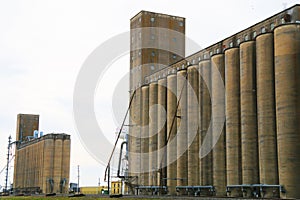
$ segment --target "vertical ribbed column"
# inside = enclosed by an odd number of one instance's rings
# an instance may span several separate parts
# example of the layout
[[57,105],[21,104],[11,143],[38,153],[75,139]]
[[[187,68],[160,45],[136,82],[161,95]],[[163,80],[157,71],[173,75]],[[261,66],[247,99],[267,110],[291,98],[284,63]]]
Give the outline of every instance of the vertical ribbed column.
[[50,182],[50,181],[48,180],[53,179],[53,167],[54,149],[54,139],[50,138],[46,138],[48,139],[45,139],[44,160],[44,171],[43,176],[44,174],[44,180],[46,180],[46,188],[44,192],[46,193],[50,193],[54,191],[51,191]]
[[20,187],[24,187],[26,184],[26,180],[27,176],[26,178],[27,170],[26,171],[27,161],[26,163],[27,159],[24,159],[27,157],[27,153],[26,148],[24,148],[22,149],[23,153],[22,153],[24,157],[23,158],[23,164],[24,168],[22,172],[23,176],[22,177],[22,186]]
[[216,192],[216,196],[226,196],[226,147],[225,126],[221,131],[217,128],[224,126],[225,110],[225,93],[224,89],[225,73],[225,67],[224,54],[218,54],[211,57],[212,73],[212,92],[211,96],[212,106],[212,125],[213,142],[215,145],[213,149],[213,184],[215,187]]
[[190,85],[187,90],[188,102],[187,108],[188,110],[188,144],[191,144],[188,148],[188,185],[190,186],[199,185],[199,129],[199,106],[198,102],[199,94],[199,78],[198,67],[194,65],[188,68],[188,80]]
[[25,156],[26,154],[25,159],[25,168],[24,166],[25,170],[25,177],[24,175],[25,179],[24,182],[24,186],[29,185],[29,177],[30,179],[29,174],[29,162],[30,164],[29,157],[29,149],[27,148],[25,148]]
[[[178,156],[177,165],[177,186],[186,186],[187,184],[187,168],[188,170],[187,163],[187,148],[188,150],[187,141],[187,79],[186,81],[187,72],[186,70],[182,70],[177,72],[177,98],[179,102],[178,106],[177,115],[177,158]],[[185,193],[182,189],[180,194],[184,194]]]
[[158,110],[157,114],[158,122],[157,120],[158,138],[158,162],[157,164],[160,172],[158,178],[158,182],[157,184],[161,186],[166,186],[166,182],[165,178],[167,177],[167,163],[166,165],[167,157],[167,152],[165,148],[164,150],[166,143],[166,133],[167,127],[166,120],[167,100],[167,82],[166,78],[163,78],[158,80]]
[[[239,52],[239,48],[233,48],[225,50],[225,88],[226,92],[225,101],[226,128],[226,157],[227,179],[227,185],[239,185],[242,183],[241,164],[241,146],[240,139],[241,141],[240,128],[240,69]],[[240,196],[241,194],[232,191],[230,196]]]
[[41,166],[40,159],[40,140],[36,145],[35,158],[36,156],[35,160],[36,158],[36,168],[35,166],[36,170],[35,168],[36,172],[36,183],[35,185],[39,186],[41,189],[42,183],[41,185],[40,174],[40,170]]
[[149,151],[149,86],[147,85],[142,87],[142,91],[141,110],[141,118],[142,116],[141,123],[141,166],[140,185],[148,185],[149,183],[149,159],[148,155]]
[[25,187],[26,181],[25,183],[26,179],[26,169],[25,171],[26,167],[26,159],[27,161],[26,156],[27,156],[26,153],[26,148],[21,148],[20,151],[21,163],[20,161],[21,165],[22,167],[23,165],[23,169],[21,166],[19,169],[21,177],[20,180],[20,188],[21,188]]
[[39,171],[38,167],[39,165],[37,157],[38,159],[38,149],[39,151],[38,146],[40,144],[36,143],[34,145],[33,143],[33,147],[34,161],[34,166],[33,170],[34,174],[34,185],[35,187],[39,186],[39,182],[37,181],[39,181],[38,172]]
[[211,119],[211,104],[210,93],[209,91],[211,87],[211,65],[210,60],[204,60],[199,63],[200,71],[199,85],[200,91],[199,95],[201,104],[200,105],[200,120],[201,148],[207,152],[209,152],[208,154],[204,156],[202,151],[201,154],[201,168],[202,168],[201,172],[202,182],[200,179],[201,185],[212,185],[212,152],[208,149],[211,148],[211,138],[212,140],[210,129],[209,131],[209,126]]
[[[255,184],[259,183],[258,160],[257,126],[256,91],[256,62],[255,41],[249,41],[241,44],[240,47],[240,90],[241,112],[241,139],[242,161],[242,184]],[[245,196],[250,196],[252,195],[249,191]]]
[[69,137],[63,140],[63,150],[62,171],[62,178],[66,180],[65,185],[64,184],[62,193],[67,193],[68,191],[69,183],[70,165],[70,155],[71,145]]
[[24,147],[24,174],[23,187],[27,187],[25,186],[29,184],[29,169],[28,171],[29,167],[29,152],[28,148]]
[[41,184],[39,182],[39,165],[40,167],[39,158],[39,145],[37,142],[35,145],[35,153],[34,151],[35,155],[35,186],[40,186]]
[[[258,36],[256,39],[256,68],[257,100],[258,136],[259,160],[259,165],[260,183],[265,184],[278,185],[278,168],[277,149],[276,126],[275,98],[275,86],[274,63],[274,40],[272,32]],[[272,197],[273,195],[271,190],[268,190],[264,197]]]
[[46,181],[47,183],[45,176],[45,142],[44,138],[41,142],[41,150],[40,148],[41,154],[41,163],[42,161],[41,170],[41,177],[42,185],[41,190],[42,188],[42,193],[46,193]]
[[300,29],[299,25],[285,25],[277,27],[274,31],[275,63],[275,79],[277,123],[277,133],[278,155],[279,179],[279,183],[284,186],[286,190],[286,194],[281,194],[281,197],[286,198],[300,198],[300,192],[299,188],[300,182],[300,158],[299,154],[300,150],[300,77]]
[[199,71],[199,82],[198,80],[199,86],[199,124],[199,148],[198,146],[199,152],[198,151],[199,155],[199,180],[198,185],[204,185],[203,177],[205,172],[204,165],[204,160],[201,156],[200,151],[200,149],[203,143],[203,133],[202,135],[203,129],[203,122],[202,124],[203,116],[203,93],[204,89],[203,88],[204,80],[202,76],[203,76],[203,61],[199,63],[198,73]]
[[42,171],[43,165],[42,158],[43,142],[40,140],[38,144],[38,154],[37,152],[38,158],[38,184],[40,187],[41,190],[43,185],[42,175]]
[[[129,112],[129,124],[128,131],[129,133],[127,137],[128,147],[128,175],[130,176],[134,176],[133,169],[134,171],[134,159],[131,153],[133,153],[134,152],[136,147],[133,145],[135,141],[134,132],[134,122],[133,118],[134,108],[135,107],[134,103],[134,99],[133,97],[132,102]],[[132,96],[135,96],[135,93],[131,90],[129,94],[130,94],[130,98],[131,100]],[[130,191],[129,189],[130,194],[134,194],[135,191],[131,189]],[[130,85],[132,85],[133,79],[134,78],[130,78]],[[136,184],[136,181],[132,180],[132,184]]]
[[158,135],[158,131],[157,126],[158,120],[157,122],[158,116],[158,111],[157,107],[158,99],[158,86],[157,82],[152,82],[154,83],[150,83],[149,90],[149,118],[150,116],[149,123],[149,149],[150,153],[149,164],[150,175],[149,180],[149,185],[153,185],[156,186],[157,184],[157,175],[158,165],[157,167],[158,161],[157,157]]
[[16,188],[18,187],[19,181],[19,175],[16,174],[19,174],[18,165],[19,167],[19,154],[18,145],[16,145],[15,153],[14,166],[14,172],[13,183],[13,187]]
[[129,147],[129,164],[130,168],[131,176],[133,176],[132,183],[134,185],[139,185],[139,178],[140,174],[137,172],[140,172],[141,166],[141,158],[140,154],[141,150],[141,99],[142,93],[141,88],[137,88],[135,92],[135,94],[132,101],[132,105],[130,111],[130,126]]
[[60,189],[61,173],[63,150],[63,143],[62,138],[58,137],[55,139],[54,154],[54,163],[53,172],[54,188],[54,192],[56,193],[60,193]]
[[27,161],[28,164],[27,169],[27,180],[26,182],[28,187],[32,187],[34,179],[33,175],[33,171],[32,168],[33,170],[32,164],[33,166],[33,156],[32,158],[33,149],[28,146],[27,147],[28,152]]
[[177,88],[177,83],[176,74],[172,74],[167,77],[167,132],[167,137],[168,141],[167,146],[167,180],[168,192],[171,196],[176,194],[176,188],[177,180],[176,182],[177,174],[177,165],[176,161],[177,155],[177,143],[176,139],[177,127],[176,119],[175,114],[176,116],[177,100],[176,94]]

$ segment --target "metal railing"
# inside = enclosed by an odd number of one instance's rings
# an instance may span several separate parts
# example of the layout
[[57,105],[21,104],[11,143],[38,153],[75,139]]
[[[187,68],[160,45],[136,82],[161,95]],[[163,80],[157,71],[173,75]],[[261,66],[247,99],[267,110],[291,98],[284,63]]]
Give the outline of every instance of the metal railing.
[[252,195],[252,196],[257,198],[261,197],[263,198],[267,192],[266,189],[268,189],[273,188],[272,192],[275,197],[276,195],[276,193],[284,193],[286,192],[283,186],[281,185],[277,185],[259,184],[244,184],[240,185],[227,185],[226,190],[226,192],[230,194],[233,190],[238,190],[242,192],[243,194],[243,195],[250,191]]
[[136,188],[135,186],[137,193],[138,196],[139,194],[139,193],[144,191],[147,192],[151,193],[151,195],[159,195],[163,193],[167,193],[168,191],[167,187],[165,186],[137,186]]
[[189,196],[192,192],[194,195],[195,196],[200,196],[201,194],[201,193],[205,192],[205,194],[209,196],[213,196],[215,193],[215,187],[211,185],[206,185],[208,186],[176,186],[176,191],[179,192],[182,190],[185,190]]

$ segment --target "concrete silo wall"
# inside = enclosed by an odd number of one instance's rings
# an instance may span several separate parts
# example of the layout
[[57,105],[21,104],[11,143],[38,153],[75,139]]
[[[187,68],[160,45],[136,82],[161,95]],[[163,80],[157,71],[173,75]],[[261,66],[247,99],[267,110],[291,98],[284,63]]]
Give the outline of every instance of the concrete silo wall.
[[142,115],[141,118],[142,121],[141,124],[141,168],[140,185],[148,185],[149,183],[149,158],[147,155],[149,152],[149,86],[143,86],[142,89],[141,108]]
[[[149,185],[167,186],[168,195],[210,195],[236,197],[252,197],[257,196],[271,198],[299,198],[300,140],[300,104],[300,58],[300,6],[296,5],[217,43],[202,50],[180,61],[176,60],[176,54],[169,57],[175,59],[173,64],[148,71],[141,81],[141,85],[149,85],[149,146],[150,156],[149,161],[150,174]],[[134,152],[140,152],[139,125],[141,116],[140,111],[147,108],[141,101],[141,95],[137,92],[131,111],[131,123],[135,126],[130,128],[135,137],[130,137],[130,149]],[[134,160],[130,160],[130,168],[139,169],[140,160],[137,156]],[[158,150],[156,158],[150,153]],[[214,186],[208,193],[206,192],[210,185]],[[148,57],[147,51],[142,57]],[[157,89],[154,82],[157,78]],[[163,43],[163,37],[158,39]],[[152,108],[156,104],[160,106]]]
[[198,66],[194,65],[194,66],[189,67],[187,72],[188,76],[189,87],[187,89],[187,96],[188,102],[187,106],[188,124],[187,130],[188,130],[187,140],[190,145],[188,148],[188,175],[187,174],[188,181],[188,185],[192,186],[195,185],[199,185],[199,129],[199,106],[198,102],[199,94],[199,77]]
[[279,177],[279,183],[285,187],[286,194],[281,194],[281,197],[286,198],[300,198],[300,192],[299,188],[300,180],[300,155],[299,157],[300,148],[300,89],[300,29],[299,25],[289,24],[291,25],[284,25],[277,27],[274,31],[275,65],[275,83],[277,126],[278,161]]
[[176,74],[172,74],[167,77],[167,141],[168,139],[167,148],[167,179],[168,193],[171,195],[175,195],[176,193],[177,177],[177,142],[176,138],[177,128],[177,123],[176,119],[177,111],[176,112],[177,106],[177,99],[176,95],[177,87],[177,83]]
[[42,137],[18,144],[16,150],[17,160],[15,167],[16,172],[14,182],[14,192],[18,194],[26,192],[31,193],[41,192],[43,194],[52,192],[59,193],[67,193],[68,191],[70,164],[70,136],[63,134],[49,134]]
[[157,151],[158,145],[158,128],[157,124],[158,114],[157,104],[158,100],[158,86],[157,82],[154,82],[149,84],[149,118],[149,151],[150,155],[149,160],[149,168],[150,172],[149,181],[149,185],[157,185],[157,173],[159,168],[158,167]]
[[[177,119],[176,117],[177,123],[177,186],[186,186],[187,184],[187,172],[188,174],[187,167],[187,151],[188,147],[187,140],[187,79],[186,81],[187,75],[187,71],[185,70],[181,70],[177,72],[177,98],[179,102],[177,113]],[[180,190],[181,194],[185,192]]]
[[[63,150],[63,140],[59,138],[55,140],[54,145],[55,145],[54,154],[53,172],[53,177],[54,183],[60,183],[62,180],[62,168]],[[60,194],[61,187],[60,189],[60,184],[55,184],[54,187],[54,192],[59,192]]]
[[[269,33],[258,36],[256,39],[256,73],[257,95],[257,111],[258,139],[259,161],[259,171],[260,183],[263,184],[278,185],[278,171],[277,152],[276,129],[276,122],[275,99],[275,86],[274,63],[274,48],[273,33]],[[266,193],[265,197],[273,197],[272,191]]]
[[157,138],[158,136],[158,142],[157,140],[158,146],[158,160],[157,164],[160,173],[158,175],[157,185],[162,186],[166,186],[167,170],[167,163],[166,165],[167,157],[167,151],[165,147],[166,146],[167,134],[167,126],[166,122],[167,115],[166,117],[167,103],[167,78],[163,78],[158,80],[158,110],[157,114],[158,122],[157,120],[158,133]]
[[[248,41],[240,44],[240,90],[241,112],[241,141],[242,163],[242,184],[257,184],[259,181],[258,158],[257,127],[257,120],[256,97],[256,64],[255,41]],[[252,195],[249,191],[246,196]]]
[[225,109],[225,91],[220,91],[224,89],[225,73],[225,65],[224,54],[216,54],[211,59],[211,66],[212,64],[211,72],[212,90],[211,94],[212,108],[212,126],[213,124],[212,131],[213,139],[217,140],[215,145],[213,149],[213,184],[216,190],[216,196],[226,196],[226,143],[225,126],[220,130],[216,127],[224,125]]
[[132,102],[132,105],[130,111],[130,135],[128,136],[129,148],[129,158],[129,166],[130,176],[135,177],[131,180],[133,185],[138,185],[139,183],[139,178],[140,174],[139,173],[141,169],[141,159],[140,155],[141,151],[141,122],[142,124],[141,117],[141,106],[142,90],[141,88],[137,88],[135,92],[131,94],[134,95]]
[[[232,48],[225,51],[225,88],[226,92],[225,101],[226,129],[226,153],[227,181],[227,185],[239,185],[242,183],[241,164],[241,142],[240,144],[241,137],[240,132],[241,134],[240,114],[240,63],[239,48]],[[232,191],[231,196],[241,196],[241,195]]]
[[[199,138],[200,146],[204,147],[205,148],[210,148],[211,146],[211,133],[209,129],[209,127],[211,120],[211,101],[210,97],[211,79],[210,60],[204,60],[199,63],[199,76],[200,74],[199,81],[199,88],[200,118],[200,134]],[[200,184],[203,185],[212,185],[212,152],[210,152],[206,155],[202,155],[203,153],[204,152],[200,152],[202,158],[200,160]],[[208,140],[208,143],[204,144],[204,141],[206,137],[210,138],[210,140]]]

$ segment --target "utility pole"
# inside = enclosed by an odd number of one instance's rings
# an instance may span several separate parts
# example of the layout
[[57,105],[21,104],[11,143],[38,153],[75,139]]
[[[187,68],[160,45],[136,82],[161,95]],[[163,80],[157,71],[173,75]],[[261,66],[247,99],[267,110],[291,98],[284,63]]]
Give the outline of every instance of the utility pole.
[[108,195],[110,195],[110,162],[108,165]]
[[10,135],[8,139],[9,139],[8,145],[7,160],[6,172],[5,185],[5,193],[8,193],[7,187],[8,183],[9,166],[10,156],[10,152],[11,140],[11,136]]
[[79,193],[79,185],[80,175],[79,171],[80,173],[79,166],[78,164],[78,178],[77,189],[77,193]]

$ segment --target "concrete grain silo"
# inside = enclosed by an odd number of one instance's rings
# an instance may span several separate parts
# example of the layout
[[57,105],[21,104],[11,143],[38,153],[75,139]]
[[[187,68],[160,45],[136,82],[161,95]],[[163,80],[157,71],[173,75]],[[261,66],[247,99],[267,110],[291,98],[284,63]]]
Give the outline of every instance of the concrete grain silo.
[[[54,153],[54,157],[53,170],[54,168],[53,175],[53,181],[56,183],[60,183],[62,181],[61,176],[63,165],[62,167],[63,153],[63,142],[62,138],[56,138],[54,146],[55,146]],[[54,191],[60,191],[60,189],[59,184],[55,184]],[[67,183],[66,185],[68,185]]]
[[158,125],[157,127],[158,120],[157,122],[158,116],[158,111],[157,107],[158,99],[158,85],[156,81],[155,82],[151,82],[149,85],[149,118],[150,116],[149,123],[149,151],[150,155],[149,160],[149,171],[150,169],[149,184],[150,186],[154,185],[155,187],[157,184],[157,178],[158,162],[157,156],[158,140]]
[[[151,194],[184,195],[230,197],[263,197],[300,198],[298,187],[300,183],[300,155],[299,116],[300,72],[299,68],[300,62],[300,5],[296,5],[187,57],[184,59],[172,51],[168,52],[159,48],[149,48],[141,50],[132,49],[130,62],[132,71],[130,79],[130,93],[136,91],[130,111],[129,151],[137,153],[146,152],[147,144],[143,137],[145,130],[140,128],[149,123],[148,143],[149,159],[145,162],[138,156],[129,156],[129,168],[133,173],[129,181],[133,186],[150,185],[155,187],[146,187]],[[143,27],[161,27],[184,33],[184,18],[143,11],[131,19],[131,34],[132,48],[142,44],[162,45],[183,53],[184,47],[182,38],[173,38],[176,34],[163,34],[163,30],[138,33],[132,29]],[[148,183],[138,171],[145,163],[150,170]],[[149,103],[145,102],[143,88],[148,87]],[[137,190],[146,188],[136,186]],[[225,95],[222,88],[225,84]]]
[[[130,95],[134,94],[134,98],[131,104],[129,118],[129,127],[128,146],[129,154],[128,163],[129,167],[130,183],[134,186],[139,186],[138,180],[143,176],[139,173],[141,165],[141,159],[139,155],[130,154],[130,152],[140,154],[141,140],[140,136],[141,130],[141,120],[142,114],[140,113],[143,108],[141,106],[141,86],[148,85],[150,81],[145,81],[149,76],[159,71],[160,69],[180,60],[185,57],[185,40],[184,36],[185,32],[185,19],[181,17],[145,11],[141,11],[130,19],[130,81]],[[152,179],[151,185],[157,186],[156,174],[151,173]],[[147,181],[147,184],[143,183],[142,185],[147,185],[151,182]],[[155,149],[155,143],[153,143],[153,149]]]
[[[211,95],[212,107],[212,126],[213,124],[212,130],[213,140],[216,139],[217,141],[212,143],[216,143],[213,149],[213,184],[216,190],[216,196],[226,196],[226,144],[225,125],[222,130],[218,130],[217,126],[224,126],[225,108],[225,91],[219,91],[224,89],[225,73],[225,65],[224,54],[217,54],[211,57],[211,63],[212,67],[211,70],[212,91]],[[221,133],[218,132],[221,131]]]
[[140,184],[143,185],[148,185],[149,183],[149,159],[148,155],[149,151],[149,85],[144,85],[146,86],[142,86],[141,111],[142,111],[141,122],[141,169]]
[[[259,174],[261,184],[277,185],[279,184],[278,179],[277,149],[276,128],[275,96],[275,86],[274,63],[274,48],[273,33],[267,33],[261,35],[256,38],[256,73],[257,95],[257,111],[258,139],[259,161]],[[271,189],[266,192],[265,197],[273,197]]]
[[[225,51],[225,85],[226,95],[225,99],[226,131],[226,157],[227,179],[227,185],[239,185],[242,183],[241,164],[241,145],[240,141],[241,137],[240,132],[240,78],[240,71],[239,48],[230,48]],[[233,196],[242,196],[238,192],[232,191],[230,195]]]
[[70,164],[70,136],[65,134],[48,134],[41,137],[30,140],[17,145],[16,152],[17,157],[16,158],[14,168],[15,168],[14,179],[14,193],[18,194],[31,193],[29,194],[44,193],[42,194],[51,193],[67,193],[68,189]]
[[158,109],[157,116],[158,122],[157,120],[158,134],[158,163],[157,163],[159,170],[160,173],[158,175],[157,185],[162,186],[166,186],[167,170],[167,152],[165,146],[166,148],[167,132],[167,117],[166,113],[167,107],[167,78],[163,78],[158,80]]
[[[187,71],[185,70],[181,70],[177,72],[177,99],[178,103],[177,118],[176,117],[177,123],[177,186],[186,186],[187,184],[187,168],[187,151],[188,147],[187,140],[187,79],[186,81],[187,75]],[[181,190],[179,194],[184,194],[184,191]]]
[[176,119],[177,111],[177,98],[176,94],[177,90],[177,79],[176,74],[170,74],[167,78],[167,142],[168,140],[167,147],[167,165],[168,163],[167,172],[167,180],[168,194],[172,195],[176,195],[177,175],[177,142],[176,138],[177,130],[177,123]]
[[[245,41],[240,46],[240,86],[241,118],[241,141],[242,163],[242,184],[255,184],[259,183],[258,155],[257,130],[256,88],[256,56],[255,49],[256,49],[254,41]],[[250,191],[247,191],[246,196],[250,196],[252,195]]]
[[[210,150],[206,149],[211,147],[211,139],[206,143],[204,141],[206,137],[212,139],[211,137],[211,133],[208,128],[211,120],[211,101],[210,97],[211,79],[211,69],[210,71],[211,65],[210,60],[204,60],[199,63],[199,91],[200,113],[200,139],[199,140],[201,148],[204,148],[207,152]],[[200,182],[201,185],[212,185],[212,152],[210,152],[206,155],[203,155],[203,152],[200,152],[202,158],[200,161],[201,167],[200,171],[201,175]]]
[[46,180],[46,188],[45,186],[46,193],[53,193],[54,191],[53,184],[53,180],[52,180],[48,177],[51,177],[51,169],[53,169],[53,165],[54,165],[53,161],[54,155],[54,143],[55,141],[50,138],[46,138],[45,141],[45,149],[47,149],[44,154],[45,158],[44,163],[45,161],[45,170],[43,174],[43,179]]
[[133,154],[129,154],[129,163],[133,163],[129,165],[130,176],[134,177],[132,181],[133,186],[134,185],[138,185],[140,180],[139,179],[139,173],[141,170],[141,155],[140,157],[141,149],[141,122],[142,124],[141,115],[141,106],[142,90],[141,88],[137,88],[134,95],[131,108],[130,111],[131,116],[130,121],[130,130],[131,134],[128,137],[129,147],[129,151],[135,153]]
[[199,185],[199,169],[200,171],[199,164],[199,103],[199,77],[198,66],[194,65],[190,67],[189,66],[187,71],[188,75],[188,81],[190,85],[187,90],[187,94],[188,102],[187,106],[188,112],[187,111],[188,117],[188,135],[187,135],[189,147],[188,148],[188,185],[190,186]]
[[300,148],[300,89],[300,28],[298,24],[290,24],[277,27],[274,31],[275,65],[275,83],[276,105],[277,138],[278,150],[278,159],[279,183],[284,186],[287,194],[281,194],[281,197],[286,198],[300,198],[300,192],[299,188],[300,180],[300,155],[299,157]]
[[[63,147],[62,147],[64,154],[63,152],[62,161],[62,169],[61,176],[63,181],[64,181],[62,185],[63,186],[62,190],[63,189],[62,193],[67,193],[68,191],[69,186],[68,184],[69,182],[70,168],[71,148],[71,144],[70,135],[69,138],[67,137],[66,136],[64,140],[63,138]],[[41,164],[41,159],[40,162]]]

